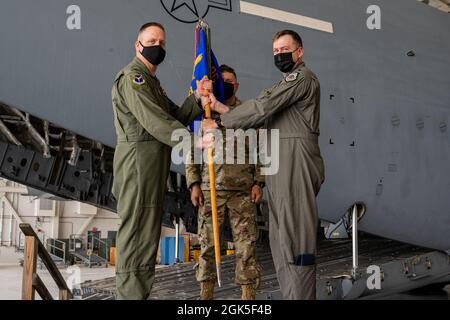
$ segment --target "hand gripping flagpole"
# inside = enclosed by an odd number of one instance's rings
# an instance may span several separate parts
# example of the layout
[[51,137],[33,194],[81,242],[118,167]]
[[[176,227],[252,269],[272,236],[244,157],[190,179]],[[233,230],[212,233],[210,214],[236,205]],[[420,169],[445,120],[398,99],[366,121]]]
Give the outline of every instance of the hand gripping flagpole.
[[[213,148],[208,148],[208,164],[210,183],[211,202],[212,214],[212,218],[214,241],[215,255],[217,278],[219,287],[221,287],[221,263],[220,240],[218,217],[216,197],[216,191],[215,174],[213,158]],[[203,29],[206,35],[207,47],[207,54],[208,74],[207,78],[211,79],[212,62],[211,53],[211,44],[210,29],[208,24],[205,21],[201,20],[196,24],[196,29]],[[211,118],[211,107],[209,103],[205,107],[205,118]],[[196,32],[196,35],[200,34]]]

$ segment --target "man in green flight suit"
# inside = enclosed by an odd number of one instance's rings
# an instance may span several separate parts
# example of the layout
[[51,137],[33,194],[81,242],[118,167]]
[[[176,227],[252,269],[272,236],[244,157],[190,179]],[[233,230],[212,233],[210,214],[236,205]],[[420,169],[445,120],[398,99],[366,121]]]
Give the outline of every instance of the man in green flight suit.
[[[228,107],[217,101],[214,96],[210,95],[212,109],[222,115],[218,123],[227,128],[255,128],[263,125],[267,130],[276,129],[279,133],[279,173],[266,176],[269,198],[270,217],[269,226],[269,234],[272,254],[281,291],[285,299],[316,299],[316,269],[315,264],[317,229],[318,219],[316,197],[324,180],[324,166],[318,142],[320,110],[320,83],[315,74],[307,68],[302,59],[304,53],[302,39],[294,30],[284,30],[277,33],[273,39],[273,49],[275,64],[283,74],[283,78],[271,88],[263,91],[257,98],[243,102],[240,107],[230,111]],[[203,124],[204,130],[214,129],[218,126],[214,120],[205,120]],[[271,146],[269,138],[269,151]]]
[[154,278],[157,252],[160,238],[164,199],[171,160],[171,149],[179,142],[171,140],[172,132],[177,129],[183,129],[203,112],[200,102],[202,93],[206,89],[211,90],[211,82],[201,81],[197,91],[186,100],[180,109],[167,97],[156,76],[157,66],[164,60],[166,43],[164,27],[160,23],[150,22],[140,28],[135,45],[136,57],[116,75],[112,91],[112,101],[117,139],[113,167],[114,173],[113,194],[117,201],[117,211],[121,219],[121,224],[118,231],[116,246],[117,253],[116,272],[117,299],[147,299],[150,294]]
[[[235,282],[242,288],[242,300],[255,300],[255,290],[260,280],[260,268],[257,263],[256,256],[257,225],[256,218],[256,206],[262,199],[262,191],[265,179],[260,173],[260,166],[249,161],[249,147],[247,142],[245,150],[245,163],[239,164],[237,154],[229,144],[229,140],[224,138],[224,154],[234,154],[232,163],[222,163],[214,165],[216,188],[216,196],[219,226],[221,228],[227,214],[229,218],[236,250],[236,259]],[[211,197],[208,164],[186,164],[186,177],[187,183],[191,190],[191,200],[195,206],[200,206],[198,218],[198,233],[201,246],[201,253],[197,267],[197,279],[200,283],[200,300],[213,300],[214,285],[217,278],[216,271],[212,218]],[[234,69],[226,65],[221,65],[220,70],[224,82],[225,104],[231,108],[239,108],[241,101],[235,96],[239,85]],[[225,128],[221,132],[225,137]]]

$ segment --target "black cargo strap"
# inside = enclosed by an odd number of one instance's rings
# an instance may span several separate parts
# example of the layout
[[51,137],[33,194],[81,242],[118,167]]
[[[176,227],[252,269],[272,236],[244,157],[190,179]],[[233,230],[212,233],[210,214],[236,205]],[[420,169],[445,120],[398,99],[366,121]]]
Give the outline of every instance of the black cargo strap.
[[147,133],[146,134],[137,136],[127,136],[129,135],[122,136],[118,136],[117,142],[118,141],[119,143],[128,142],[138,142],[151,141],[156,139],[151,135]]
[[297,256],[294,264],[298,266],[307,266],[314,265],[315,263],[315,255],[313,254],[301,254]]

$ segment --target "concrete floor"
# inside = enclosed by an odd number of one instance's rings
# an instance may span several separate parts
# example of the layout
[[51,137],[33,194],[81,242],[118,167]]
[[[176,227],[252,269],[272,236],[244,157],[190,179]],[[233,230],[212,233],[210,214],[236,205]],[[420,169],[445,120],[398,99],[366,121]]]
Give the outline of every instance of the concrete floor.
[[[6,247],[0,247],[0,300],[21,300],[21,290],[23,273],[23,269],[19,264],[19,260],[23,258],[23,254],[15,252],[14,248]],[[68,268],[62,267],[59,269],[66,282],[71,283],[77,288],[76,284],[91,280],[98,280],[115,276],[115,266],[109,266],[108,268],[102,267],[94,267],[90,268],[82,265],[77,265]],[[58,288],[44,265],[40,268],[38,263],[37,273],[44,283],[54,299],[58,299]],[[38,294],[36,292],[36,300],[41,300]],[[157,266],[157,268],[162,268],[166,266]]]
[[[24,256],[20,253],[15,252],[13,248],[4,247],[0,247],[0,300],[21,300],[21,289],[22,283],[23,269],[19,264],[19,260]],[[69,269],[63,267],[59,269],[66,282],[71,276],[73,280],[72,283],[83,282],[89,280],[96,280],[115,275],[114,265],[107,268],[103,267],[96,267],[90,268],[83,266],[76,266],[80,269],[73,268]],[[38,263],[37,273],[45,284],[54,298],[58,298],[58,289],[44,265],[41,269]],[[36,300],[40,299],[39,295],[36,293]]]
[[[12,264],[10,263],[0,263],[0,300],[21,300],[21,290],[23,270],[17,263]],[[81,282],[89,280],[97,280],[113,276],[115,275],[114,265],[107,268],[103,267],[96,267],[90,268],[82,266],[79,266],[79,273]],[[37,272],[40,277],[54,298],[58,298],[58,289],[46,268],[44,266],[42,270],[38,267]],[[60,271],[62,275],[67,281],[70,277],[75,278],[72,276],[78,272],[71,271],[75,269],[66,270],[64,267]],[[40,299],[39,295],[36,293],[36,300]]]

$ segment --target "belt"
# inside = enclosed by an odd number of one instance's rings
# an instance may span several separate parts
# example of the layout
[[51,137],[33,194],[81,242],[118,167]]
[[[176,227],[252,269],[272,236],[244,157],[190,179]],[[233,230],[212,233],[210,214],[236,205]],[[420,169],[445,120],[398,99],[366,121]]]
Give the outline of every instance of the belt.
[[117,141],[118,142],[137,142],[152,141],[156,139],[151,135],[149,134],[143,134],[145,135],[133,136],[127,136],[129,135],[122,136],[118,136]]

